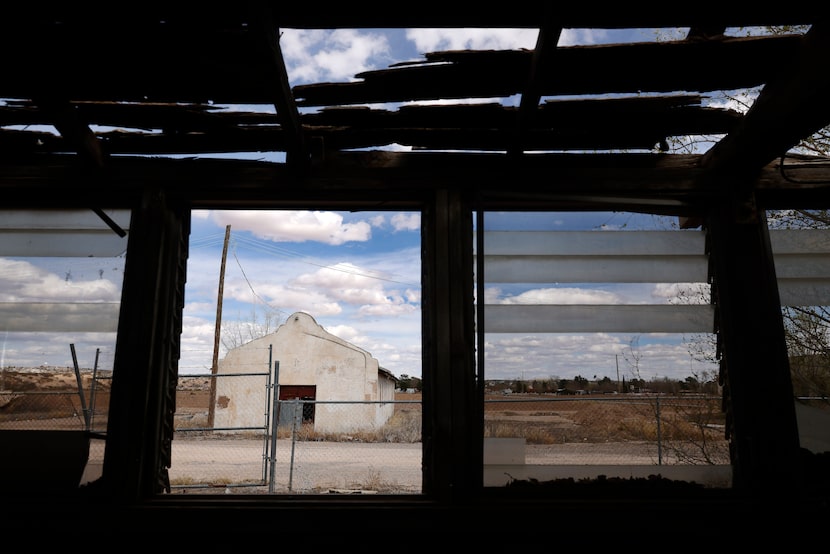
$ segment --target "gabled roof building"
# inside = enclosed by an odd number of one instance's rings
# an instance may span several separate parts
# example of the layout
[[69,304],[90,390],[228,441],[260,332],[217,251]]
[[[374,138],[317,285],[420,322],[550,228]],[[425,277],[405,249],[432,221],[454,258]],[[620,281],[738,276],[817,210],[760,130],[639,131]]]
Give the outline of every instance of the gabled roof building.
[[[249,428],[272,424],[263,420],[263,413],[278,417],[281,425],[293,425],[295,416],[318,433],[345,433],[375,429],[383,425],[393,413],[396,377],[379,366],[378,360],[365,350],[329,333],[307,313],[296,311],[276,331],[230,350],[219,363],[216,380],[215,427],[224,429]],[[279,403],[269,405],[272,397],[268,387],[269,383],[277,384]],[[295,410],[293,400],[299,401]]]

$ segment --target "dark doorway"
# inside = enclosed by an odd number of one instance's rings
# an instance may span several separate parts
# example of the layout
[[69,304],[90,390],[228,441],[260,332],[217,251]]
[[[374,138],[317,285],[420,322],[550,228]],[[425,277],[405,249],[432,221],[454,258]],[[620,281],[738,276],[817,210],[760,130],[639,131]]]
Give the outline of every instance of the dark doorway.
[[[294,421],[295,413],[295,409],[302,409],[302,423],[314,423],[315,405],[313,401],[316,400],[316,386],[312,385],[280,385],[279,392],[280,407],[279,414],[279,425],[285,425],[290,424]],[[296,405],[290,402],[292,400],[309,401],[307,402],[301,402]]]

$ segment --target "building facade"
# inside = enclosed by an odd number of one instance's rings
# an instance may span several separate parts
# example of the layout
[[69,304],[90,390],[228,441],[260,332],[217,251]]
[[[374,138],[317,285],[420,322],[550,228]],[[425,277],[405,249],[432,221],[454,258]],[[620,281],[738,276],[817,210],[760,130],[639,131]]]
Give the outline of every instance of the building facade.
[[[214,407],[214,428],[236,430],[269,426],[277,416],[281,425],[297,424],[301,418],[303,424],[312,424],[316,433],[348,433],[373,430],[383,425],[393,414],[396,377],[379,366],[378,360],[368,352],[327,332],[308,313],[298,312],[291,315],[275,332],[233,349],[219,362],[216,383],[216,399]],[[273,383],[277,384],[278,402],[273,402]]]

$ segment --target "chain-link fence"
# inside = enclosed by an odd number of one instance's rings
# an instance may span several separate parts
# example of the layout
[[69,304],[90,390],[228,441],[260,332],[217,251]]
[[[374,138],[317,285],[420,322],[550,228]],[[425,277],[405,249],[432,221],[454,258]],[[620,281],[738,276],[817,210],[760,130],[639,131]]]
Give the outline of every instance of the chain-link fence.
[[[184,376],[179,379],[170,478],[173,493],[225,490],[236,493],[349,493],[419,493],[422,489],[422,407],[419,393],[398,393],[394,401],[330,401],[310,399],[279,399],[267,373],[218,376]],[[485,468],[492,467],[504,474],[525,475],[533,468],[558,467],[575,474],[578,467],[640,466],[656,472],[672,466],[729,466],[729,450],[720,396],[627,394],[570,396],[513,394],[487,396],[484,405]],[[65,371],[51,375],[51,384],[5,375],[5,387],[0,393],[0,430],[84,430],[91,438],[87,480],[99,475],[103,457],[111,372]],[[810,406],[809,416],[828,418],[828,399],[805,399],[798,404]],[[229,388],[217,384],[221,379],[241,385]],[[248,397],[257,400],[247,407]],[[497,449],[509,444],[506,453]],[[210,411],[212,394],[214,413]]]
[[[593,445],[571,449],[581,453],[573,463],[592,464],[623,463],[649,463],[657,465],[688,464],[729,464],[729,459],[721,397],[698,395],[617,394],[568,396],[515,395],[510,398],[491,397],[485,400],[485,437],[518,437],[534,447],[534,463],[545,463],[543,452],[550,451],[553,458],[556,451],[562,452],[561,445]],[[609,445],[603,449],[597,445]]]
[[2,465],[3,471],[13,475],[19,487],[72,486],[89,482],[100,477],[103,465],[111,376],[111,370],[60,368],[51,367],[32,369],[3,368],[0,372],[0,431],[4,445]]
[[24,370],[4,369],[0,375],[0,428],[26,430],[84,430],[96,433],[104,433],[106,429],[110,386],[112,372],[86,369],[73,370],[69,368],[49,368],[34,370]]
[[420,400],[398,400],[391,402],[356,401],[352,402],[320,401],[293,399],[278,402],[279,420],[275,435],[271,485],[271,491],[308,492],[347,492],[416,493],[421,491],[422,472],[421,423],[422,417]]
[[[296,400],[275,400],[270,416],[277,426],[263,425],[262,434],[255,437],[249,432],[230,433],[226,426],[220,433],[174,441],[174,465],[171,471],[174,487],[219,487],[235,493],[243,486],[255,493],[419,493],[422,479],[421,410],[420,394],[399,393],[394,402]],[[644,395],[556,396],[531,395],[489,396],[485,401],[485,444],[484,463],[500,470],[544,466],[577,467],[640,466],[653,469],[658,466],[729,466],[729,457],[720,397]],[[487,448],[496,442],[489,439],[507,439],[516,454],[506,463]],[[261,484],[251,477],[263,471]]]
[[169,473],[172,490],[253,487],[264,487],[268,482],[268,445],[270,441],[271,403],[271,374],[267,372],[248,373],[209,375],[185,375],[179,377],[176,400],[177,409],[174,418],[174,440],[172,444],[172,461]]
[[421,411],[420,394],[416,399],[379,402],[367,401],[325,401],[295,398],[279,400],[279,388],[271,386],[268,372],[209,376],[182,376],[179,380],[170,480],[172,492],[216,491],[267,493],[421,492]]

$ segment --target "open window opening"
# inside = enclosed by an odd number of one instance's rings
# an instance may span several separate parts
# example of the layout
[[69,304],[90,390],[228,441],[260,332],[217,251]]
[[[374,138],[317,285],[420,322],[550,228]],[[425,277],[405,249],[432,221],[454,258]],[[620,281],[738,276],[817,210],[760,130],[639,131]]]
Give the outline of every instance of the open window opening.
[[110,393],[130,218],[129,210],[104,209],[100,210],[17,210],[0,212],[0,318],[2,325],[0,356],[0,431],[4,448],[0,463],[1,486],[4,491],[66,491],[86,485],[101,476],[109,411]]
[[830,490],[830,230],[826,210],[769,210],[767,216],[779,290],[791,376],[800,447],[804,463],[804,478],[806,487],[826,493]]
[[197,211],[193,212],[170,478],[171,493],[213,493],[219,487],[232,494],[419,494],[422,490],[421,401],[421,261],[420,214],[416,212],[348,212],[280,210]]
[[485,212],[478,244],[484,256],[476,257],[478,311],[483,355],[484,487],[495,487],[537,484],[561,485],[555,494],[562,494],[574,481],[662,479],[716,488],[730,487],[730,460],[718,373],[718,359],[704,230],[679,230],[676,218],[619,212]]

